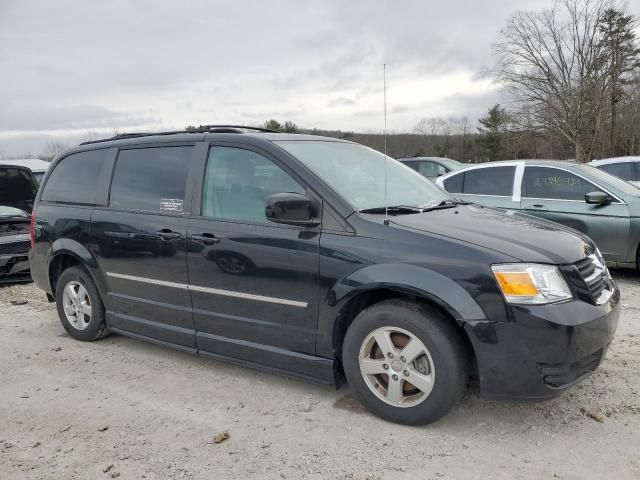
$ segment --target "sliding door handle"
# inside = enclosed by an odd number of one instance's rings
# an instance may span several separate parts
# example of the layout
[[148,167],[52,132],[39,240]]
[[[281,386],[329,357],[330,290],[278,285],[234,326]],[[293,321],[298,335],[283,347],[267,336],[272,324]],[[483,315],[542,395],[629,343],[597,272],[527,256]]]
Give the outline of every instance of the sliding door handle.
[[220,239],[214,235],[209,233],[204,233],[202,234],[195,234],[191,235],[191,239],[193,242],[205,245],[212,245],[220,243]]

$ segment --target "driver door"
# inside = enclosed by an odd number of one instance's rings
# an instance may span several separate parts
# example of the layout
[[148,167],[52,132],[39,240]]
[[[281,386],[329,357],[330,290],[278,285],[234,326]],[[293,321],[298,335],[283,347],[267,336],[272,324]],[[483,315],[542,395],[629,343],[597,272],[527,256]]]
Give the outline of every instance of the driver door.
[[[319,248],[320,227],[309,228],[271,223],[265,216],[265,201],[268,196],[275,193],[293,192],[306,194],[306,188],[274,159],[260,152],[243,147],[212,145],[208,154],[199,208],[189,221],[187,229],[188,269],[198,350],[216,355],[232,357],[252,362],[261,354],[261,363],[280,362],[292,352],[315,353],[318,301]],[[268,349],[271,355],[261,353]]]

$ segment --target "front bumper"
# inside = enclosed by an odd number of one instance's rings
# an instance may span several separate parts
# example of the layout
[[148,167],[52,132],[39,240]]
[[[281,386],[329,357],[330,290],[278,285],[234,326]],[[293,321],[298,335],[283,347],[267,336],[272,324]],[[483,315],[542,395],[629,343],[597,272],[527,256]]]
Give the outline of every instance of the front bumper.
[[492,397],[529,400],[552,398],[591,374],[604,359],[617,327],[619,314],[619,291],[616,287],[607,304],[596,306],[581,300],[575,300],[558,304],[531,306],[509,306],[509,322],[468,322],[465,327],[475,350],[482,394]]
[[28,255],[28,251],[22,254],[0,255],[0,283],[24,281],[28,281],[31,279],[30,274],[30,269]]

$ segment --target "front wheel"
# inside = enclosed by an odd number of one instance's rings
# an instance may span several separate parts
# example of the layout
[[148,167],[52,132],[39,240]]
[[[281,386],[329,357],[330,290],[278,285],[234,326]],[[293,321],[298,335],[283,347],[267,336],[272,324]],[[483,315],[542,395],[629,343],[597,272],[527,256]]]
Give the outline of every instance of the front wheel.
[[395,299],[375,304],[361,312],[350,326],[344,339],[342,360],[348,382],[364,405],[375,414],[389,421],[410,425],[422,425],[434,422],[450,411],[463,396],[467,375],[467,364],[466,351],[456,329],[436,310],[421,304]]
[[108,335],[105,318],[105,310],[98,290],[92,278],[83,268],[75,266],[64,270],[58,279],[55,294],[58,313],[63,326],[70,336],[79,340],[90,341],[102,338]]

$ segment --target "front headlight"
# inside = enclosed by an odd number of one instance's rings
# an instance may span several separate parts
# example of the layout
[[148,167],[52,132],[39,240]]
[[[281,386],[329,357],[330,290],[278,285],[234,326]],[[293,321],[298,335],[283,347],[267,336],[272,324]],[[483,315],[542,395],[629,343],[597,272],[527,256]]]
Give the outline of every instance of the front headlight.
[[509,264],[493,265],[492,268],[498,284],[507,302],[515,304],[546,304],[571,299],[572,294],[561,273],[557,267],[548,265],[519,263],[517,264]]

